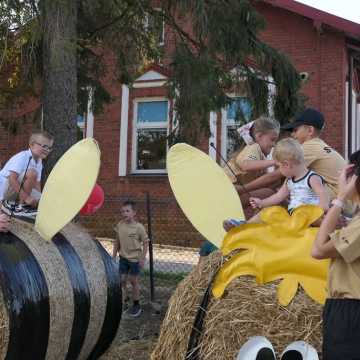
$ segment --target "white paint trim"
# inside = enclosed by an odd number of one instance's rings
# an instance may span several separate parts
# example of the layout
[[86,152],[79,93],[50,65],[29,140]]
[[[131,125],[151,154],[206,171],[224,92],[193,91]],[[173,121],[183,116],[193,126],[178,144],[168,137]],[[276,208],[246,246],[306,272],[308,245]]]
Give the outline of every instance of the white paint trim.
[[133,84],[133,88],[144,88],[157,87],[161,87],[165,85],[166,83],[166,81],[151,81],[147,82],[140,82],[136,83],[136,82]]
[[120,136],[119,159],[119,176],[126,176],[127,168],[127,143],[128,127],[129,97],[129,89],[127,85],[122,85],[121,113],[120,122]]
[[214,148],[210,146],[210,145],[212,142],[215,146],[216,148],[217,144],[217,113],[213,111],[211,113],[210,111],[210,116],[209,123],[210,129],[209,146],[209,155],[216,163],[216,152]]
[[148,71],[136,79],[135,82],[138,81],[153,81],[162,80],[166,80],[167,78],[166,76],[158,72],[153,70],[150,70]]
[[225,108],[221,109],[221,154],[223,158],[227,160],[226,158],[226,154],[227,136],[227,112]]
[[86,135],[85,133],[86,138],[93,137],[94,135],[94,115],[92,111],[92,105],[94,93],[93,89],[92,88],[89,92],[89,96],[87,109],[86,124]]

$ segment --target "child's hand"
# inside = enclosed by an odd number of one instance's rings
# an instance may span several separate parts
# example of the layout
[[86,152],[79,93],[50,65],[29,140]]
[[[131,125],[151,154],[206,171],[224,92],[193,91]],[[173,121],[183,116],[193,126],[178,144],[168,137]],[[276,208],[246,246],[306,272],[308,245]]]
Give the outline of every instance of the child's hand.
[[262,207],[262,200],[259,198],[251,197],[249,200],[249,202],[252,208],[255,209],[261,209]]
[[139,261],[139,265],[142,269],[143,268],[145,263],[145,259],[140,259]]

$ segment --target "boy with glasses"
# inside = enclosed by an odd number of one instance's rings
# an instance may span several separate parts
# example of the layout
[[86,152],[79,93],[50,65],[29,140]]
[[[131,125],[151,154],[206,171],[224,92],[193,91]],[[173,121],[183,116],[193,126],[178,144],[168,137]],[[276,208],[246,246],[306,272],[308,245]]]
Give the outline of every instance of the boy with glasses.
[[41,195],[41,184],[40,184],[43,165],[42,160],[46,158],[52,149],[54,138],[49,133],[42,131],[32,132],[29,141],[29,149],[22,151],[11,157],[0,172],[0,199],[2,202],[2,210],[9,215],[31,217],[36,217],[36,208]]

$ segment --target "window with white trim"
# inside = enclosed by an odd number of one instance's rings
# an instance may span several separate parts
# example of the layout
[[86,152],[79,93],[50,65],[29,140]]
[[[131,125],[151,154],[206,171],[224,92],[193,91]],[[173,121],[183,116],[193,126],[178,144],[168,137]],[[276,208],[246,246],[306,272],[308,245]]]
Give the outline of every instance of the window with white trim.
[[156,9],[152,9],[157,13],[157,16],[148,13],[145,19],[145,28],[150,32],[154,34],[154,37],[157,42],[160,46],[164,45],[165,37],[165,23],[163,17],[163,13],[161,8],[154,8]]
[[246,97],[233,97],[231,102],[222,112],[222,125],[223,123],[222,130],[223,137],[222,142],[222,153],[224,157],[228,160],[233,152],[237,150],[244,144],[242,139],[236,130],[241,126],[249,121],[251,116],[251,105]]
[[134,119],[132,169],[132,173],[166,173],[166,164],[167,142],[169,115],[169,103],[167,99],[138,99],[134,101]]

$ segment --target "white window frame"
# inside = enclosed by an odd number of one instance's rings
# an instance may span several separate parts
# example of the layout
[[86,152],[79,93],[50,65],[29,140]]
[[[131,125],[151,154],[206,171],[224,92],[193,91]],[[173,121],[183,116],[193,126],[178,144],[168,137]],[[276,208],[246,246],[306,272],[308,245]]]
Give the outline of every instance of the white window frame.
[[[168,174],[166,169],[159,169],[141,170],[137,169],[137,129],[166,129],[167,135],[169,132],[169,123],[170,101],[167,97],[146,97],[142,98],[137,98],[133,100],[133,114],[132,149],[131,174]],[[139,127],[137,121],[138,108],[138,104],[144,102],[160,102],[167,101],[168,105],[166,121],[162,122],[158,122],[146,123]],[[166,153],[168,150],[168,144],[166,144]]]
[[[222,108],[221,111],[221,141],[221,153],[222,157],[226,160],[230,160],[227,157],[226,151],[227,145],[227,130],[228,126],[237,126],[238,124],[232,119],[228,123],[227,114],[227,108]],[[227,96],[233,99],[236,98],[246,98],[246,95],[242,94],[238,94],[230,93],[232,94],[227,94]]]

